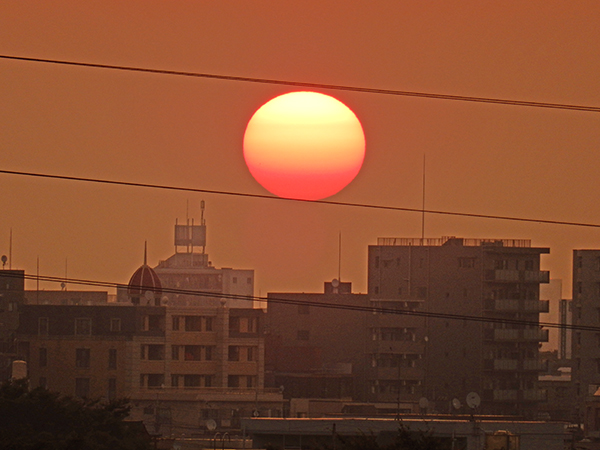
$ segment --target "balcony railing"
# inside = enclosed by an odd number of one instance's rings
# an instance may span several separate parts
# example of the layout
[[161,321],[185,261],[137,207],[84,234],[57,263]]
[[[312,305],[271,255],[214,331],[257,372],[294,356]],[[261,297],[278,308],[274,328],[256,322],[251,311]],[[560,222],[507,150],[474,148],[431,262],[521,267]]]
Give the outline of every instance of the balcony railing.
[[549,271],[537,271],[515,270],[486,270],[485,275],[485,280],[493,282],[508,282],[513,283],[520,282],[543,283],[549,283]]
[[493,339],[500,341],[516,341],[518,340],[525,341],[548,342],[549,331],[545,329],[493,329]]
[[493,400],[496,401],[517,401],[518,397],[518,391],[516,390],[494,390],[493,393]]
[[546,401],[547,399],[547,391],[545,390],[537,389],[532,389],[530,390],[526,390],[522,391],[523,399],[523,400],[528,401]]

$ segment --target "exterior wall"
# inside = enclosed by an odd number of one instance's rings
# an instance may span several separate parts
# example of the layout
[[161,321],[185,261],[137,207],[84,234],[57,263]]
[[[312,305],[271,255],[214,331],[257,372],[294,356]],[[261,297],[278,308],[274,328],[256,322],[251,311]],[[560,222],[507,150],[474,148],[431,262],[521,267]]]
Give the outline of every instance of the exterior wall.
[[421,302],[421,308],[430,314],[417,336],[425,342],[424,359],[425,380],[422,392],[438,412],[450,412],[452,398],[464,399],[469,392],[478,392],[482,398],[482,411],[495,414],[515,414],[534,415],[537,403],[543,399],[544,394],[537,387],[537,375],[542,369],[538,357],[538,346],[545,336],[536,326],[527,328],[509,323],[471,320],[467,317],[483,317],[498,321],[515,319],[539,322],[539,313],[545,304],[539,301],[539,284],[548,281],[548,273],[540,271],[540,254],[547,253],[548,249],[530,247],[528,241],[469,240],[453,238],[436,239],[380,239],[377,246],[369,246],[369,262],[368,289],[372,299]]
[[50,291],[46,290],[37,291],[25,291],[25,300],[27,304],[35,304],[44,305],[48,304],[59,305],[100,305],[108,303],[108,293],[103,291],[84,291],[62,290]]
[[307,396],[331,398],[348,397],[363,399],[367,396],[365,376],[367,361],[368,328],[367,324],[368,316],[364,311],[357,311],[317,307],[310,304],[329,304],[358,306],[365,307],[369,305],[368,296],[363,294],[332,294],[269,293],[268,298],[272,299],[267,310],[267,337],[269,344],[266,366],[270,376],[270,386],[283,386],[286,398]]
[[[573,250],[573,314],[572,318],[574,327],[600,327],[600,250]],[[580,420],[584,419],[586,402],[593,400],[592,396],[600,386],[600,334],[594,331],[577,330],[573,332],[572,347],[573,377],[578,405],[578,413]]]
[[[548,311],[540,314],[540,321],[550,323],[561,323],[561,316],[560,312],[562,297],[562,280],[558,279],[551,279],[549,284],[542,285],[540,288],[540,299],[548,301]],[[548,328],[547,327],[549,336],[548,342],[543,342],[540,351],[558,351],[560,347],[560,334],[562,330],[556,327]]]
[[9,379],[11,375],[11,364],[17,355],[17,345],[16,334],[19,324],[19,318],[20,310],[24,302],[24,271],[20,270],[0,270],[0,325],[0,366],[0,382]]

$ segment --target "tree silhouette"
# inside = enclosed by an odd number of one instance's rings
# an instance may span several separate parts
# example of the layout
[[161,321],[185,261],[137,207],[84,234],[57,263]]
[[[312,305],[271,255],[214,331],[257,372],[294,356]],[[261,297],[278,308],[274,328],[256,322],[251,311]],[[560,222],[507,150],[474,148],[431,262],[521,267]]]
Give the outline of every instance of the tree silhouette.
[[30,390],[26,379],[4,382],[0,387],[0,449],[24,450],[147,450],[151,448],[149,436],[138,431],[130,422],[126,422],[130,408],[126,399],[121,399],[102,404],[97,400],[84,400],[59,394],[40,387]]

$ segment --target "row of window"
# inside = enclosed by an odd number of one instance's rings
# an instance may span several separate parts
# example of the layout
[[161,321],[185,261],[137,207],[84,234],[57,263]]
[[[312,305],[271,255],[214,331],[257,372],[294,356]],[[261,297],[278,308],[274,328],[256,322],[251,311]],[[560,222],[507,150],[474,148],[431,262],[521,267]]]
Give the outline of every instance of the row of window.
[[[512,260],[504,259],[499,259],[494,261],[494,268],[497,270],[524,270],[533,271],[535,267],[535,260],[520,260],[516,259]],[[382,268],[400,267],[401,259],[398,257],[394,259],[380,259],[379,255],[374,258],[374,269]],[[475,268],[477,261],[477,257],[457,257],[457,264],[459,268]],[[424,268],[424,258],[420,258],[413,266],[413,268]]]
[[[190,345],[171,345],[171,359],[177,361],[212,361],[215,356],[216,350],[216,346]],[[228,361],[257,361],[258,357],[258,347],[254,346],[228,346]],[[141,344],[141,360],[165,360],[165,345],[159,344]]]
[[371,355],[371,367],[392,368],[416,368],[417,360],[421,359],[422,355],[413,353],[403,354],[382,353]]
[[[208,316],[198,316],[190,315],[188,316],[172,316],[172,330],[176,331],[199,332],[213,332],[214,317]],[[258,318],[254,317],[236,317],[230,317],[229,326],[230,331],[242,333],[258,333]],[[142,320],[142,330],[147,331],[164,331],[164,315],[145,315]],[[92,334],[92,318],[76,318],[74,324],[74,334],[80,336],[88,336]],[[38,317],[38,335],[49,335],[49,324],[50,322],[48,317]],[[121,332],[121,318],[111,318],[109,321],[109,332]]]
[[382,327],[380,328],[371,328],[370,332],[373,341],[416,341],[417,328],[386,327]]
[[[74,324],[74,334],[81,336],[88,336],[92,334],[92,322],[91,318],[76,318]],[[38,317],[38,335],[49,335],[49,317]],[[109,321],[109,332],[121,332],[121,318],[111,318]]]
[[[75,383],[74,395],[81,398],[86,398],[90,397],[90,378],[85,378],[79,377],[74,379]],[[107,383],[107,389],[106,393],[108,401],[113,400],[117,397],[117,378],[108,378]],[[40,377],[38,382],[38,386],[45,388],[49,388],[46,377]]]
[[[214,375],[204,374],[171,374],[171,387],[179,388],[180,387],[213,387],[215,378]],[[229,375],[228,380],[227,387],[234,388],[252,388],[257,386],[257,380],[256,376],[248,375]],[[140,387],[145,388],[161,388],[165,387],[165,374],[140,374]]]
[[[75,367],[80,368],[90,368],[91,360],[91,349],[87,348],[77,348],[75,351]],[[117,369],[117,349],[109,349],[107,357],[107,366],[109,370],[113,370]],[[39,367],[48,367],[48,349],[42,346],[39,350],[39,357],[38,359]]]

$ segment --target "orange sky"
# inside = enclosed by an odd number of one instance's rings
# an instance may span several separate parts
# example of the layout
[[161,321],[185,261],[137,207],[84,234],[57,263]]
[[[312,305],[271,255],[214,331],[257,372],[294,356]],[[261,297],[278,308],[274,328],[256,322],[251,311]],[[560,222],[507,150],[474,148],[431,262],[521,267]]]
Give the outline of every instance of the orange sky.
[[[377,88],[600,106],[600,5],[596,0],[504,2],[462,1],[311,1],[293,2],[243,1],[104,1],[60,2],[3,1],[0,5],[0,54]],[[343,236],[342,280],[354,282],[355,291],[366,291],[366,248],[382,236],[420,237],[421,214],[169,192],[0,175],[0,253],[8,254],[9,230],[13,229],[13,266],[35,274],[38,255],[42,274],[63,276],[67,257],[69,277],[125,282],[142,261],[144,240],[148,240],[149,264],[171,255],[174,219],[185,220],[188,199],[192,216],[198,219],[200,199],[207,200],[208,254],[215,265],[256,270],[256,294],[272,291],[321,291],[323,282],[338,276],[338,232]],[[243,132],[253,112],[272,97],[293,90],[282,86],[167,76],[0,60],[0,169],[27,171],[266,194],[246,169],[242,151]],[[423,154],[427,160],[426,207],[431,209],[599,223],[600,114],[344,92],[323,91],[346,103],[362,121],[368,146],[363,168],[355,180],[331,200],[420,208]],[[531,238],[534,245],[552,248],[542,262],[554,278],[564,278],[564,295],[569,296],[572,248],[600,248],[600,230],[561,226],[427,215],[425,226],[427,238],[451,235],[480,238]]]

